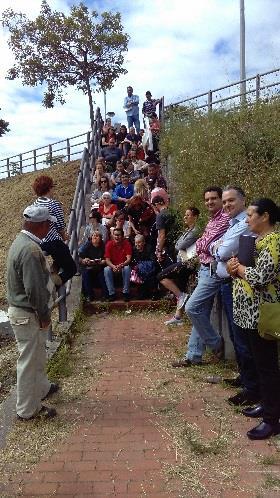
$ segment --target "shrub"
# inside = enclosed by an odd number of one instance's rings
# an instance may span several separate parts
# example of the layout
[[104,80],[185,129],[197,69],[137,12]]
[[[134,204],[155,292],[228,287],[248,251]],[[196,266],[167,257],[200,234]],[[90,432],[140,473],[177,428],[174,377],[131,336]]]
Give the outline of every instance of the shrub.
[[279,166],[280,154],[280,99],[275,99],[270,101],[262,102],[229,111],[213,111],[208,114],[189,108],[175,108],[168,113],[165,122],[165,128],[161,135],[160,147],[162,156],[168,158],[168,162],[171,196],[173,203],[181,211],[189,204],[201,206],[203,202],[202,193],[207,185],[218,185],[223,187],[227,184],[236,184],[242,186],[246,193],[249,201],[260,196],[269,196],[279,203],[280,195],[280,170]]

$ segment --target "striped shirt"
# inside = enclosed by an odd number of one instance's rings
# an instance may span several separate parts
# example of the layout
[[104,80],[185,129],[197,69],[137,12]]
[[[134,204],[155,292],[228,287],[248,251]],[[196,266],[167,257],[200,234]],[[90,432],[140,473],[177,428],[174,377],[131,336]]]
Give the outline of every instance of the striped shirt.
[[56,200],[45,197],[38,197],[34,203],[34,205],[38,206],[42,206],[48,209],[51,215],[55,216],[58,222],[51,223],[49,232],[43,240],[42,242],[47,242],[55,240],[63,240],[59,232],[65,229],[64,213],[60,202],[56,201]]
[[150,100],[146,100],[143,104],[142,109],[142,113],[146,116],[148,116],[155,112],[156,112],[157,101],[156,99],[152,99]]
[[197,240],[196,245],[196,251],[199,258],[201,264],[208,264],[214,260],[214,259],[210,252],[210,244],[221,237],[227,230],[229,226],[229,216],[221,209],[212,217],[210,219],[206,226],[202,236]]

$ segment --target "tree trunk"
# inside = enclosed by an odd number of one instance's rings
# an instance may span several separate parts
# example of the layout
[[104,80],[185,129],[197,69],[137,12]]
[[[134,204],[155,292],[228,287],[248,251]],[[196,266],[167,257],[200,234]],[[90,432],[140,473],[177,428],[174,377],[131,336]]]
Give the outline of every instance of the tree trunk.
[[92,93],[89,81],[87,78],[86,83],[87,90],[89,105],[90,111],[90,115],[91,129],[93,128],[94,122],[94,115],[93,104]]

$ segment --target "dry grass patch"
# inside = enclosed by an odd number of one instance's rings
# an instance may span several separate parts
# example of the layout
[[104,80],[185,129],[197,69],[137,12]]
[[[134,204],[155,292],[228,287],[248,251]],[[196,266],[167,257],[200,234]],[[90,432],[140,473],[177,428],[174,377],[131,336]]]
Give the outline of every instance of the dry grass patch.
[[[240,418],[239,409],[229,406],[225,400],[232,393],[232,389],[226,388],[222,384],[215,386],[206,383],[204,378],[210,375],[217,375],[221,377],[233,377],[235,373],[235,363],[206,364],[201,367],[174,369],[170,368],[172,362],[176,357],[182,357],[186,341],[186,328],[164,331],[165,339],[157,351],[151,350],[143,352],[143,362],[146,384],[143,391],[146,398],[162,400],[161,407],[155,406],[152,411],[157,417],[154,423],[169,447],[175,450],[177,465],[165,464],[164,475],[168,482],[172,492],[172,481],[180,479],[182,484],[182,492],[179,497],[207,497],[220,496],[221,490],[233,490],[233,496],[251,491],[252,497],[266,489],[278,490],[278,474],[268,478],[260,466],[262,458],[264,464],[275,465],[278,460],[278,456],[267,457],[258,455],[253,443],[249,449],[244,427],[241,426],[244,419]],[[275,445],[279,441],[275,438],[266,444]],[[205,362],[209,359],[206,354]],[[252,475],[257,478],[252,480]]]
[[[86,398],[87,393],[100,375],[100,367],[103,357],[99,356],[93,357],[88,353],[89,331],[84,324],[80,324],[80,330],[76,332],[71,342],[71,348],[65,344],[49,364],[50,377],[60,383],[61,389],[48,403],[53,405],[57,409],[59,416],[49,421],[33,420],[25,423],[15,422],[8,437],[6,446],[0,453],[0,473],[3,483],[15,482],[17,474],[24,472],[31,472],[35,464],[53,454],[56,447],[74,432],[81,419],[88,424],[93,424],[97,414],[94,402]],[[85,417],[81,415],[84,406],[91,411],[91,417]],[[94,340],[94,332],[91,326],[90,335],[90,341]],[[60,368],[55,368],[56,361]],[[67,364],[67,368],[63,367]]]
[[16,364],[18,353],[15,341],[9,338],[1,338],[0,361],[0,404],[10,390],[11,386],[15,383],[16,379]]
[[0,197],[1,201],[0,208],[1,229],[0,234],[0,304],[5,305],[6,301],[5,281],[7,252],[9,247],[22,226],[22,212],[26,206],[33,203],[36,198],[32,190],[32,183],[37,176],[44,173],[53,177],[57,186],[55,188],[55,198],[63,204],[66,220],[68,217],[72,203],[80,161],[74,161],[72,162],[63,164],[35,172],[18,175],[9,179],[4,179],[0,180]]

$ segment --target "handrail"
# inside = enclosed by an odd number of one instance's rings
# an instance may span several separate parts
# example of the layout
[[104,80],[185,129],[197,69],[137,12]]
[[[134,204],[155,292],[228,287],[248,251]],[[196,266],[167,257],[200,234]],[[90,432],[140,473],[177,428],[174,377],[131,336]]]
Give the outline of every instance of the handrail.
[[[75,159],[77,155],[81,155],[83,151],[80,146],[89,146],[89,140],[88,138],[91,132],[87,132],[73,136],[70,138],[66,138],[44,146],[37,147],[36,149],[30,150],[4,158],[0,159],[0,178],[8,178],[15,175],[37,170],[54,164],[63,163],[65,160],[70,161]],[[55,147],[62,143],[63,147]],[[45,159],[38,161],[38,158],[43,158]],[[83,136],[84,139],[76,140]]]
[[[262,98],[261,92],[266,91],[280,85],[280,80],[279,76],[280,68],[257,74],[253,76],[219,87],[213,90],[210,90],[182,100],[177,101],[163,107],[165,112],[174,107],[184,104],[192,103],[191,105],[192,109],[196,110],[200,109],[207,108],[207,111],[212,111],[215,104],[219,104],[237,98],[242,99],[250,96],[250,103],[255,96],[255,102]],[[239,86],[239,92],[228,96],[221,95],[220,98],[213,99],[213,95],[218,92],[221,92],[228,89],[232,89]],[[275,75],[278,80],[273,82],[269,81],[262,83],[261,79],[271,75]],[[199,99],[203,98],[205,96],[206,102],[202,104],[195,102]],[[254,88],[247,88],[246,83],[249,83],[254,81]],[[242,84],[245,84],[245,93],[240,89]]]
[[[92,171],[94,167],[95,161],[98,156],[99,151],[102,123],[102,119],[100,109],[96,108],[95,119],[92,131],[87,133],[87,144],[89,148],[85,147],[83,152],[77,179],[77,181],[67,228],[67,232],[69,239],[68,244],[70,252],[77,265],[78,263],[78,240],[79,242],[81,228],[85,225],[86,219],[85,203],[86,197],[90,192]],[[71,291],[72,280],[68,280],[67,283],[59,288],[58,297],[56,301],[59,311],[59,322],[63,322],[67,321],[67,312],[66,299],[69,295]]]

